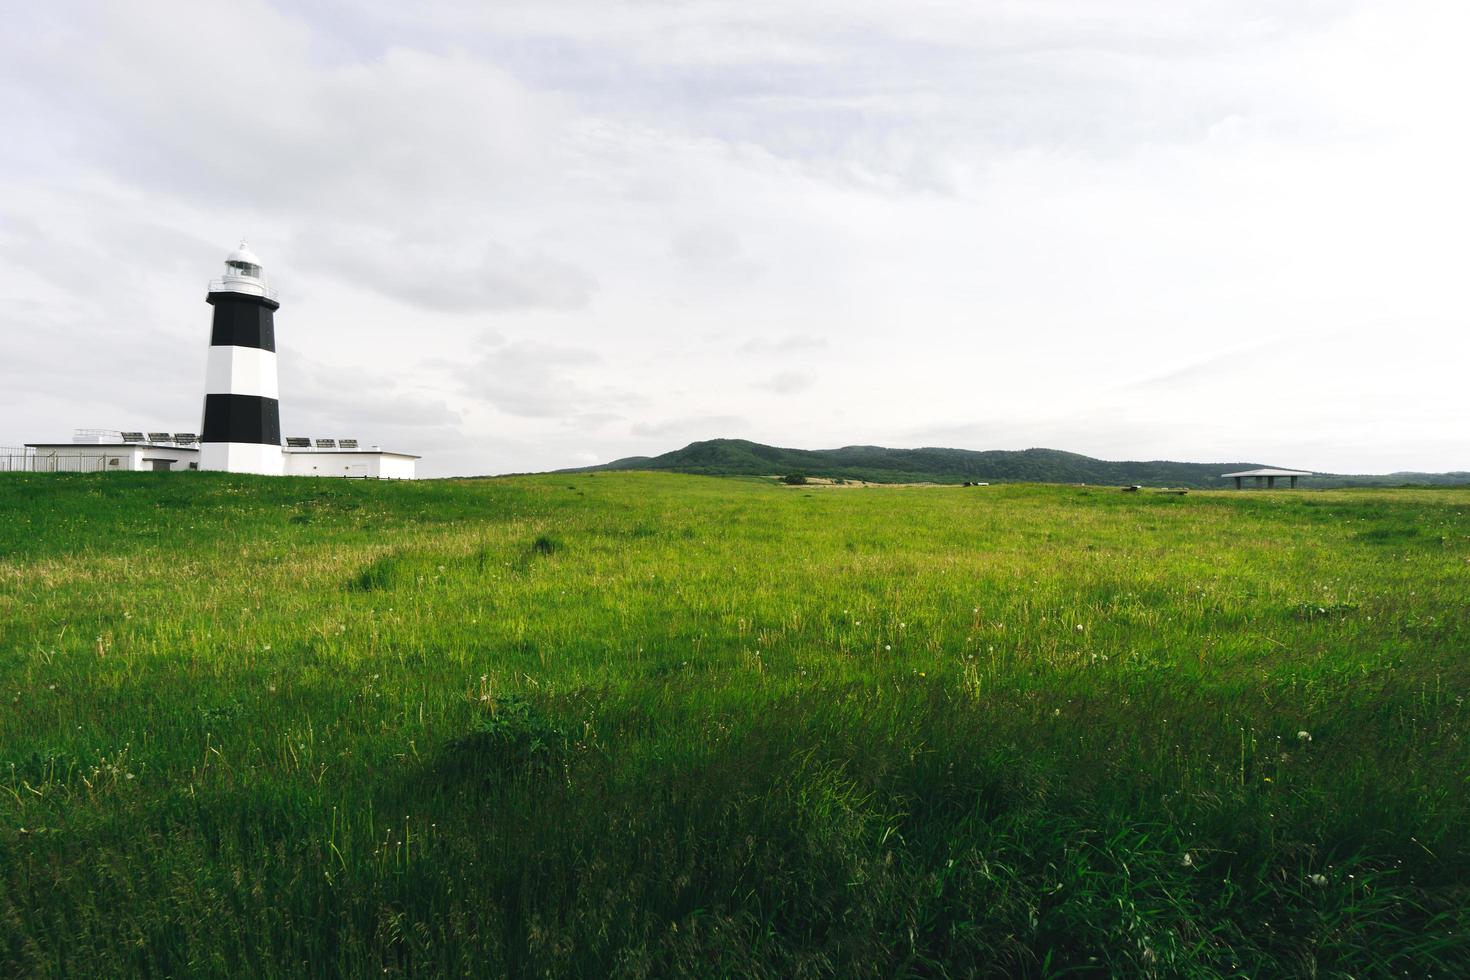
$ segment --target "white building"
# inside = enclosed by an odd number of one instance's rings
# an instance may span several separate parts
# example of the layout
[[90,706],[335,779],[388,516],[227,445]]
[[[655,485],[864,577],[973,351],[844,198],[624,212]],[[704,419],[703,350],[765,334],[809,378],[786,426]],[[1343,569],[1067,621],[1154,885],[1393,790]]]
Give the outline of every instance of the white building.
[[[34,472],[124,472],[190,470],[199,468],[199,447],[188,443],[192,436],[184,436],[179,443],[152,442],[145,434],[98,430],[78,430],[71,443],[28,443],[20,454],[10,456],[8,469],[19,469]],[[161,437],[169,434],[155,433],[151,437]]]
[[[140,433],[94,430],[78,430],[71,443],[27,443],[23,449],[0,449],[0,470],[39,472],[163,472],[201,469],[201,450],[192,434]],[[280,476],[329,476],[372,479],[415,479],[415,455],[383,450],[379,447],[358,448],[355,439],[326,440],[292,439],[281,452],[282,464]]]
[[[353,445],[346,447],[295,447],[289,443],[309,441],[291,439],[283,452],[285,476],[331,476],[388,479],[414,479],[417,456],[382,450],[376,446],[366,449],[357,449],[354,440],[340,440]],[[317,440],[318,443],[330,443],[338,440]]]

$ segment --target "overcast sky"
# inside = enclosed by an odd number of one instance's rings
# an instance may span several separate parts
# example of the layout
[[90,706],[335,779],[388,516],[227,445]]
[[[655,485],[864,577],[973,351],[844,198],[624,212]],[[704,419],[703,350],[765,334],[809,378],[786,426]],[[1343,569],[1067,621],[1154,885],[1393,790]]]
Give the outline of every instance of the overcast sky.
[[421,475],[492,473],[581,465],[727,435],[810,449],[857,443],[995,449],[1049,446],[1109,458],[1256,462],[1344,472],[1470,469],[1470,313],[1467,309],[1469,6],[1459,0],[537,0],[519,3],[52,2],[9,8],[0,41],[0,285],[0,445],[68,438],[73,427],[198,430],[210,314],[204,286],[244,235],[282,294],[277,319],[284,435],[347,436],[422,455]]

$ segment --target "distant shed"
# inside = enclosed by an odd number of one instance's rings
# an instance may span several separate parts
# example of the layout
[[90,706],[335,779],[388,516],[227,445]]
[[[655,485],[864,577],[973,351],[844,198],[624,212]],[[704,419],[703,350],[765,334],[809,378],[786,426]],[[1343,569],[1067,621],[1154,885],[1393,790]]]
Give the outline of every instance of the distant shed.
[[1244,478],[1252,478],[1257,486],[1264,485],[1268,488],[1275,488],[1277,478],[1289,478],[1289,488],[1295,488],[1299,477],[1313,476],[1313,473],[1306,471],[1297,471],[1274,468],[1262,468],[1251,470],[1223,474],[1223,478],[1234,478],[1236,489],[1242,489]]

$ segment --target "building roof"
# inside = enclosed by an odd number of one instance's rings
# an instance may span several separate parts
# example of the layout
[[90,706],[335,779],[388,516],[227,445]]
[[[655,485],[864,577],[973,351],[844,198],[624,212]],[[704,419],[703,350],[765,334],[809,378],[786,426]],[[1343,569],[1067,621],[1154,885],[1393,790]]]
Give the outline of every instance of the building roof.
[[1272,468],[1262,468],[1258,469],[1222,474],[1222,478],[1249,477],[1298,477],[1315,475],[1311,472]]
[[171,443],[138,442],[103,442],[81,443],[72,442],[58,443],[25,443],[25,447],[40,449],[66,449],[73,450],[96,449],[117,450],[139,448],[154,450],[159,449],[188,452],[199,452],[198,445],[179,445]]
[[399,452],[376,449],[334,449],[296,448],[282,448],[283,454],[319,456],[347,455],[352,456],[374,455],[399,457],[413,459],[419,459],[421,456]]
[[[73,450],[96,449],[119,450],[137,448],[152,450],[162,449],[179,452],[199,452],[200,447],[196,445],[184,446],[167,443],[135,442],[89,443],[64,442],[66,443],[25,443],[26,448],[43,449],[64,449]],[[418,455],[375,449],[296,449],[282,449],[282,453],[309,455],[374,455],[418,459],[423,457]]]

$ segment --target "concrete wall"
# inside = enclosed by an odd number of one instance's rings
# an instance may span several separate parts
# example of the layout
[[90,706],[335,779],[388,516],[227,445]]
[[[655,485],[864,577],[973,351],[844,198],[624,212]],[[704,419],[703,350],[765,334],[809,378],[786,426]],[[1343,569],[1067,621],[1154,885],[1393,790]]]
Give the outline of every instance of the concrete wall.
[[381,467],[380,474],[383,478],[394,479],[416,479],[416,459],[409,457],[385,454],[381,458]]
[[281,446],[249,441],[241,442],[214,441],[202,443],[200,469],[239,473],[249,473],[265,475],[282,475],[284,471]]
[[199,459],[199,451],[175,447],[120,444],[60,444],[47,446],[37,446],[29,468],[36,472],[126,472],[151,471],[160,468],[154,461],[167,463],[166,469],[173,471],[189,470]]
[[[44,472],[144,472],[157,470],[182,471],[199,468],[201,453],[197,450],[159,445],[99,444],[55,444],[35,447],[34,456],[15,457],[8,468]],[[406,455],[369,450],[355,451],[284,451],[276,447],[216,443],[212,448],[217,450],[223,446],[270,454],[280,459],[284,475],[360,478],[416,479],[416,459]],[[252,467],[237,470],[243,472],[260,471]]]
[[285,451],[285,475],[402,479],[415,479],[415,459],[372,451],[310,451]]
[[[171,471],[181,471],[198,468],[200,456],[199,452],[156,446],[148,446],[135,449],[138,470],[144,471],[157,470],[161,468]],[[154,463],[160,460],[168,462],[166,467]]]

